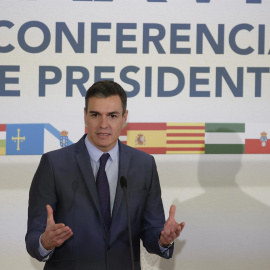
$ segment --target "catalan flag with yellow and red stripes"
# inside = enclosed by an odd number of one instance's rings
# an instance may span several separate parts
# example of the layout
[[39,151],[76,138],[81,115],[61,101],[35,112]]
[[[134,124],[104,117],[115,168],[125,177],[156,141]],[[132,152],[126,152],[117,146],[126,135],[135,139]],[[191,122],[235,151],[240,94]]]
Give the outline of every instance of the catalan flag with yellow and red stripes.
[[166,154],[205,154],[205,123],[166,123]]

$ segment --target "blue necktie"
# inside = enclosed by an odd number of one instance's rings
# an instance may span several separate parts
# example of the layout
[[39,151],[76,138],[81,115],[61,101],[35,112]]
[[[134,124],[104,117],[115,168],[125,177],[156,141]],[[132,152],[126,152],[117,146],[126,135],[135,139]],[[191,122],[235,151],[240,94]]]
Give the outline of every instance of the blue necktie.
[[102,216],[108,231],[109,231],[111,223],[110,202],[110,193],[108,181],[105,169],[106,163],[110,155],[108,153],[104,154],[100,157],[100,166],[97,175],[96,181],[96,185],[98,193],[101,211]]

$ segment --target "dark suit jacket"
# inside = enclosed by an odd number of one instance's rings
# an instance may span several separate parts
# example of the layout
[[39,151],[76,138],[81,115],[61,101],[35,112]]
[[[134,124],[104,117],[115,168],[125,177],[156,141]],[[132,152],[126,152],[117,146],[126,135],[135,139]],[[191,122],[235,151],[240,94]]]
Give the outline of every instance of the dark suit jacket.
[[[84,140],[85,134],[77,143],[65,148],[47,153],[42,156],[41,161],[32,182],[29,195],[28,226],[26,237],[26,246],[29,254],[39,260],[43,259],[38,252],[39,236],[45,231],[47,215],[46,204],[50,204],[54,210],[54,218],[56,223],[63,223],[71,228],[74,235],[54,251],[50,258],[46,263],[44,269],[82,270],[86,269],[103,270],[126,270],[131,268],[131,261],[128,232],[126,208],[123,191],[118,180],[110,231],[107,231],[101,215],[96,187],[89,156]],[[157,242],[165,221],[160,186],[155,162],[153,157],[123,144],[119,141],[120,156],[119,161],[119,177],[124,176],[127,180],[127,190],[130,212],[135,265],[135,269],[140,269],[140,238],[144,245],[148,252],[162,256]],[[170,257],[174,249],[170,248]]]

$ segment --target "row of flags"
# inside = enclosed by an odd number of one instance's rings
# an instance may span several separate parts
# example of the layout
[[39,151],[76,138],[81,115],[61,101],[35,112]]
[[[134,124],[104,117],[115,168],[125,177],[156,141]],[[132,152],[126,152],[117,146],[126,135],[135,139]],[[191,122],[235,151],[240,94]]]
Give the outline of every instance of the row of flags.
[[270,134],[270,123],[256,124],[234,123],[128,123],[126,127],[122,130],[120,139],[126,144],[151,154],[270,154],[270,141],[267,140],[267,134]]
[[[151,154],[270,154],[270,142],[267,137],[270,132],[270,123],[256,123],[252,124],[244,123],[128,123],[121,132],[120,140],[125,144]],[[0,155],[41,155],[45,152],[67,146],[73,143],[68,137],[68,132],[64,130],[60,131],[50,124],[0,124]],[[53,136],[54,140],[56,139],[57,144],[53,144],[51,140],[46,141],[46,132]],[[87,128],[84,132],[87,133]]]

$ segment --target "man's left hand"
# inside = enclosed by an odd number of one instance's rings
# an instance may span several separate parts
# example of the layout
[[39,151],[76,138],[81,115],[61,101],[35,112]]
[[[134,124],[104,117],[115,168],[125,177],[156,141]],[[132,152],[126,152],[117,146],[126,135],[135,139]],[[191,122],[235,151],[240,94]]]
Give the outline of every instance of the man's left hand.
[[185,223],[184,222],[180,223],[180,224],[175,221],[175,213],[176,209],[175,205],[171,205],[169,213],[169,217],[166,222],[160,236],[160,242],[161,246],[167,246],[171,244],[174,240],[175,239],[180,236],[180,234],[183,229],[185,225]]

